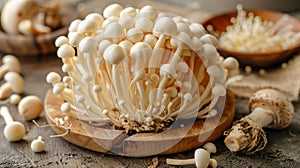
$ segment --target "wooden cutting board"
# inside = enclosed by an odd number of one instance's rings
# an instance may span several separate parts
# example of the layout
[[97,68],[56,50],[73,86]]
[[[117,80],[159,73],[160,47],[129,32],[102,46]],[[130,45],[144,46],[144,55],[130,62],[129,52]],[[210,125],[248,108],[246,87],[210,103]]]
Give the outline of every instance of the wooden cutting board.
[[[178,126],[164,131],[159,133],[138,133],[131,135],[127,135],[121,130],[115,130],[109,127],[111,126],[102,127],[98,127],[79,120],[75,117],[69,116],[68,125],[60,126],[56,124],[55,118],[63,118],[68,115],[60,111],[60,106],[64,101],[63,99],[53,94],[51,90],[49,90],[46,95],[45,100],[45,107],[46,117],[53,130],[58,134],[64,134],[68,129],[69,131],[63,138],[68,141],[81,147],[95,151],[104,153],[135,157],[179,153],[197,148],[203,145],[204,143],[215,140],[224,134],[223,133],[231,124],[234,116],[235,108],[235,98],[233,94],[229,92],[226,96],[225,106],[223,113],[215,117],[209,119],[203,120],[190,121],[183,127]],[[179,121],[183,123],[187,121]],[[71,123],[73,125],[68,127]]]

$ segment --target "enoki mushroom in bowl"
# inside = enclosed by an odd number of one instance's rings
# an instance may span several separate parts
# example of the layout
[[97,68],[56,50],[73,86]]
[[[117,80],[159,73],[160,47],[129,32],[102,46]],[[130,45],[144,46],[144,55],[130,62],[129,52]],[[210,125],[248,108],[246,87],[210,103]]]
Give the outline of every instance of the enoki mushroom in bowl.
[[103,14],[91,13],[82,20],[77,19],[70,24],[68,37],[62,36],[56,40],[57,54],[63,63],[62,70],[66,74],[63,78],[55,72],[50,72],[47,76],[47,81],[53,85],[53,93],[64,98],[65,102],[61,106],[61,112],[72,114],[80,120],[89,122],[100,126],[109,124],[118,129],[123,129],[127,132],[132,131],[140,132],[159,131],[165,130],[177,119],[206,118],[215,116],[220,112],[214,108],[220,98],[226,96],[226,81],[230,71],[238,68],[238,62],[232,58],[223,59],[216,50],[217,40],[211,35],[207,33],[201,24],[193,23],[182,17],[158,11],[153,6],[145,6],[139,10],[132,7],[124,8],[118,4],[112,4],[104,9]]
[[213,27],[209,26],[207,28],[209,32],[214,34],[219,37],[219,41],[220,47],[229,51],[244,52],[256,53],[277,52],[284,51],[296,45],[299,45],[300,37],[300,32],[295,32],[293,24],[288,22],[290,16],[286,14],[282,16],[278,21],[272,21],[264,20],[258,15],[256,15],[252,12],[248,12],[243,9],[242,5],[237,5],[237,17],[232,17],[229,21],[233,24],[226,27],[226,32],[221,33],[214,30],[213,31]]

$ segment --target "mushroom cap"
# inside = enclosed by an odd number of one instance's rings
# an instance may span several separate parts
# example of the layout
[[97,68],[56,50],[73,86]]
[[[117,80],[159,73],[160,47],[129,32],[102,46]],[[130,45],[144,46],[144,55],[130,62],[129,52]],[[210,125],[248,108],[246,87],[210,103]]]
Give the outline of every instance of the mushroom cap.
[[69,26],[68,31],[70,32],[74,32],[78,31],[78,26],[82,20],[78,19],[76,19],[72,21]]
[[235,70],[239,68],[239,63],[237,59],[232,57],[228,57],[224,60],[223,64],[224,68],[228,69],[229,70]]
[[12,121],[14,122],[7,123],[4,129],[4,135],[6,139],[12,142],[18,141],[22,139],[25,135],[26,131],[25,130],[25,126],[21,123],[17,121]]
[[21,100],[18,105],[18,111],[21,116],[26,120],[28,121],[38,118],[41,113],[43,109],[43,104],[40,98],[36,96],[32,95],[28,96],[27,96],[22,99]]
[[101,27],[104,20],[103,16],[101,14],[97,13],[92,13],[88,14],[85,18],[87,20],[94,20],[97,25],[97,28],[100,28]]
[[125,30],[123,26],[116,22],[111,22],[113,23],[110,23],[105,27],[104,32],[105,37],[110,38],[117,39],[115,40],[121,39],[126,37],[126,35]]
[[148,19],[150,18],[143,17],[141,17],[137,19],[135,23],[135,27],[143,31],[144,32],[151,32],[153,27],[153,23],[152,20]]
[[133,17],[135,17],[137,13],[135,8],[131,7],[127,7],[123,9],[120,13],[120,17],[128,16]]
[[14,71],[18,73],[22,72],[21,71],[21,65],[19,61],[15,56],[11,55],[7,55],[3,57],[2,60],[3,64],[5,64],[9,71]]
[[177,75],[175,67],[170,64],[163,64],[160,69],[160,75],[163,76],[170,78],[176,78],[177,76]]
[[63,36],[59,36],[55,41],[55,46],[58,47],[59,47],[65,44],[69,44],[69,39],[67,37],[62,35]]
[[58,48],[57,52],[57,56],[60,58],[70,58],[74,56],[75,56],[75,49],[71,46],[68,44],[64,44]]
[[70,45],[74,47],[78,47],[78,46],[80,42],[84,37],[84,35],[80,32],[69,32],[68,35]]
[[196,165],[197,168],[207,168],[209,164],[210,160],[210,153],[207,151],[201,148],[199,150],[198,148],[195,152],[194,157]]
[[77,28],[78,30],[79,31],[83,33],[89,33],[91,34],[96,33],[96,32],[100,26],[99,25],[96,20],[88,19],[84,19],[86,20],[83,20],[79,23]]
[[61,76],[57,73],[55,72],[51,72],[47,74],[49,75],[46,76],[46,81],[49,83],[56,83],[60,81],[61,80]]
[[181,46],[185,49],[190,49],[188,48],[192,47],[192,43],[193,45],[191,37],[186,33],[184,32],[179,32],[178,34],[172,37],[171,36],[170,43],[171,45],[176,47]]
[[116,44],[113,44],[109,46],[104,52],[103,56],[105,60],[106,61],[111,64],[119,64],[126,56],[126,51],[120,46]]
[[154,20],[157,16],[158,14],[156,8],[152,6],[148,5],[145,6],[140,9],[139,15],[144,16],[142,17],[146,17],[152,20]]
[[130,56],[136,59],[141,58],[147,58],[151,57],[152,53],[152,49],[150,45],[147,43],[143,42],[139,42],[135,44],[134,44],[131,49],[130,52]]
[[92,37],[86,36],[88,37],[85,37],[80,41],[79,46],[80,47],[78,47],[81,52],[86,53],[95,53],[97,50],[98,44],[96,40]]
[[120,4],[115,3],[113,4],[112,4],[108,6],[103,10],[103,14],[104,18],[108,18],[112,16],[120,17],[118,16],[120,16],[120,12],[124,9],[123,8]]
[[129,29],[127,32],[127,40],[128,40],[133,43],[136,43],[142,40],[144,36],[144,34],[140,29],[136,28],[131,28],[133,29]]
[[22,93],[24,89],[24,80],[18,73],[10,71],[11,72],[7,72],[4,77],[5,81],[9,83],[13,92],[18,93]]
[[190,31],[191,29],[192,36],[200,37],[204,35],[205,33],[206,35],[206,31],[202,24],[197,23],[193,23],[189,25]]
[[45,147],[45,142],[40,138],[38,139],[36,139],[31,142],[31,149],[35,152],[40,152],[44,151]]
[[167,17],[162,17],[158,19],[155,23],[153,29],[153,34],[157,36],[161,35],[159,34],[164,34],[171,35],[177,33],[177,26],[176,24],[171,18]]
[[268,127],[276,129],[282,129],[288,126],[292,120],[292,119],[294,115],[294,108],[292,104],[284,94],[276,90],[272,89],[263,89],[256,92],[250,97],[249,102],[249,107],[250,111],[253,111],[256,107],[260,107],[268,110],[269,111],[273,112],[273,117],[274,117],[273,121]]

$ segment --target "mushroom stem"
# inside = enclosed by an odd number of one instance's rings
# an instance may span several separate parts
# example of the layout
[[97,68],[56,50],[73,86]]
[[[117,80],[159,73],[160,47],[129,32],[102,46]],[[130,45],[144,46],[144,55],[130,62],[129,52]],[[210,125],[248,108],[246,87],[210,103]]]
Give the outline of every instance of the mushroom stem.
[[[254,134],[258,131],[265,137],[265,134],[261,128],[265,127],[272,123],[274,118],[273,113],[262,108],[255,108],[255,109],[252,113],[247,116],[243,117],[240,121],[236,122],[232,128],[232,130],[227,136],[225,140],[225,144],[228,149],[233,152],[240,151],[247,148],[248,147],[252,146],[251,143],[256,142],[258,137]],[[266,141],[262,143],[264,148],[267,142],[265,138],[261,138]],[[252,131],[252,130],[258,130],[253,132]],[[254,148],[258,150],[260,148]],[[251,132],[249,131],[250,128]]]
[[162,58],[164,51],[163,47],[164,49],[165,41],[167,36],[165,34],[161,34],[159,37],[158,41],[157,42],[154,47],[152,55],[150,58],[149,65],[149,74],[153,74],[155,73],[155,69],[160,66],[159,65],[159,64]]
[[170,158],[166,159],[166,163],[169,165],[179,165],[177,166],[182,165],[190,165],[195,164],[195,159],[184,159],[180,160],[176,159],[168,159]]
[[0,108],[0,114],[4,120],[6,124],[13,122],[13,119],[7,107],[4,106]]
[[269,111],[269,110],[258,107],[248,115],[246,116],[241,120],[243,120],[262,128],[263,127],[265,127],[272,123],[274,119],[274,115],[273,112]]
[[25,127],[22,123],[17,121],[13,121],[13,119],[7,107],[6,106],[2,106],[0,109],[0,114],[4,120],[6,124],[6,125],[3,132],[5,137],[7,140],[12,142],[21,140],[25,135],[26,133]]

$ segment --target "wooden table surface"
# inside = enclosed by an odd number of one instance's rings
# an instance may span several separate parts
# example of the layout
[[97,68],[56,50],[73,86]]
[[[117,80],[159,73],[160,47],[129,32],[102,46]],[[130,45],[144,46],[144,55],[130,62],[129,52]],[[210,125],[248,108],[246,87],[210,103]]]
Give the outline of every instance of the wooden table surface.
[[[3,129],[5,125],[4,121],[0,119],[0,167],[24,168],[31,167],[45,167],[54,168],[58,167],[75,168],[99,167],[108,168],[145,168],[151,165],[153,157],[141,157],[137,158],[117,156],[95,152],[81,148],[66,141],[61,138],[49,138],[49,136],[55,134],[51,128],[39,128],[31,122],[24,121],[17,112],[16,106],[8,105],[14,119],[20,121],[25,124],[27,133],[23,140],[19,142],[11,143],[6,140],[3,135]],[[269,141],[267,147],[262,151],[250,156],[239,153],[231,153],[225,146],[223,142],[224,138],[223,136],[214,142],[219,151],[211,156],[218,161],[219,167],[285,167],[300,167],[300,102],[294,102],[295,108],[295,117],[289,127],[283,130],[277,131],[266,129],[267,136]],[[47,74],[51,71],[61,72],[61,61],[55,56],[48,56],[50,57],[30,58],[22,59],[22,72],[25,82],[25,95],[37,95],[43,100],[47,91],[51,87],[45,80]],[[193,150],[187,152],[165,156],[157,156],[159,163],[158,167],[162,168],[167,167],[176,167],[174,166],[168,166],[165,162],[166,158],[193,158]],[[30,142],[38,136],[42,136],[46,144],[46,151],[41,153],[35,153],[30,150]],[[239,118],[248,113],[248,103],[246,99],[237,99],[236,106],[236,118]],[[36,121],[41,125],[47,125],[44,111]],[[192,165],[184,167],[196,167]]]

